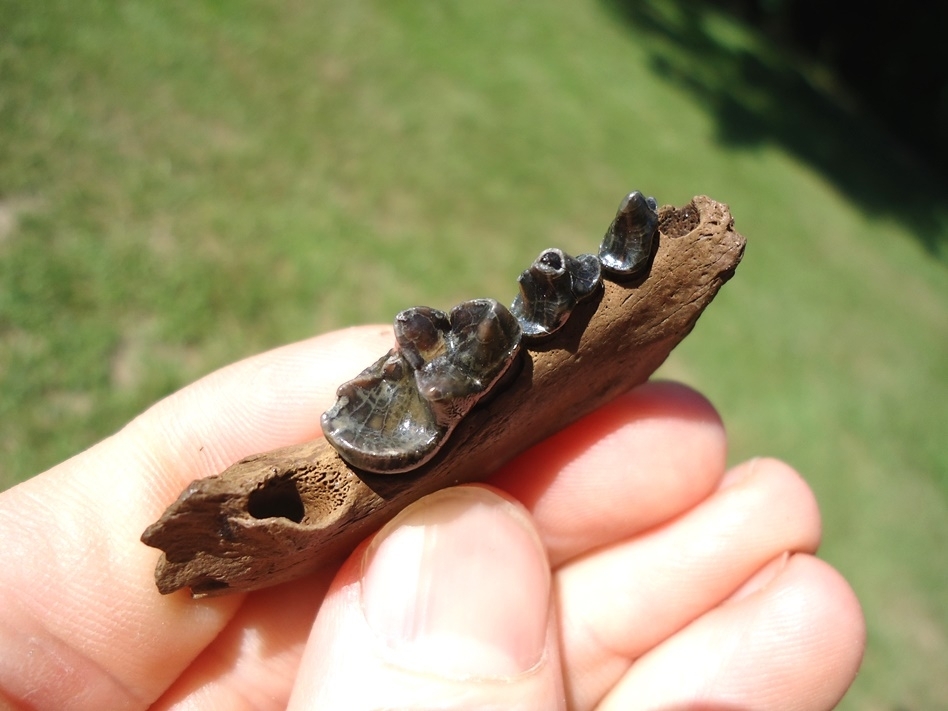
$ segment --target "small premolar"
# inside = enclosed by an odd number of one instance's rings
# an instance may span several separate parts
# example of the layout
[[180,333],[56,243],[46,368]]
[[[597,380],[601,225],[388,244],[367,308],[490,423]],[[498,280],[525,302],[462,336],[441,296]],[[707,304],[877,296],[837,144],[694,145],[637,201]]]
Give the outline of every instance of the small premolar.
[[519,278],[520,290],[510,309],[517,318],[526,337],[541,338],[551,335],[564,325],[572,311],[579,302],[593,294],[601,282],[601,267],[598,257],[586,253],[574,259],[559,249],[547,249],[539,255],[531,267],[523,272]]

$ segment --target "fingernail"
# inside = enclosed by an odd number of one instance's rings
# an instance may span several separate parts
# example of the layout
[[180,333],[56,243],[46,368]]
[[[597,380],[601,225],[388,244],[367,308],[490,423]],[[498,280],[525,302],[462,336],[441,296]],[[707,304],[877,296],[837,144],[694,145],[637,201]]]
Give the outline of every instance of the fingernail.
[[524,508],[483,487],[465,486],[438,491],[408,507],[382,529],[364,554],[361,590],[363,610],[370,629],[391,653],[392,663],[451,678],[510,677],[532,669],[542,658],[546,636],[550,590],[550,572],[543,547]]

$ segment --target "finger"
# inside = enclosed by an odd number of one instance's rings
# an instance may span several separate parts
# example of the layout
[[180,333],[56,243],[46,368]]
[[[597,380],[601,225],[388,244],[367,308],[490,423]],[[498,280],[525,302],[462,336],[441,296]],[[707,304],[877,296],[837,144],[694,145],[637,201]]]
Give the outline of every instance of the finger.
[[632,539],[591,554],[562,567],[556,577],[563,641],[564,668],[570,697],[576,709],[591,708],[637,658],[731,596],[766,563],[787,551],[815,552],[820,536],[820,519],[816,502],[808,486],[791,468],[775,460],[755,460],[732,470],[714,495],[675,520]]
[[299,670],[300,677],[288,707],[292,709],[483,709],[564,709],[555,637],[550,610],[550,571],[542,546],[524,508],[484,487],[464,486],[437,492],[408,507],[377,534],[373,542],[353,555],[340,571],[320,611]]
[[491,479],[491,483],[511,493],[530,510],[555,566],[585,552],[629,537],[679,515],[708,496],[725,473],[726,437],[719,415],[703,396],[678,383],[658,382],[643,385],[579,421],[520,455]]
[[337,331],[261,354],[225,367],[158,403],[127,426],[121,433],[132,441],[135,453],[144,460],[143,469],[151,478],[148,482],[158,514],[195,478],[218,473],[246,455],[308,440],[321,435],[319,417],[335,400],[335,391],[339,384],[355,376],[361,369],[355,364],[372,362],[394,344],[390,327],[368,326]]
[[289,584],[262,590],[250,595],[228,624],[148,711],[161,711],[173,709],[200,709],[204,711],[260,711],[285,709],[296,675],[299,662],[319,603],[322,599],[330,581],[324,577],[309,576]]
[[240,596],[193,601],[184,595],[160,596],[153,585],[153,569],[158,554],[138,542],[142,532],[191,480],[219,471],[240,457],[311,436],[318,430],[318,415],[331,401],[334,386],[355,374],[352,363],[368,362],[391,344],[391,332],[375,327],[330,334],[252,358],[222,370],[159,403],[119,433],[77,457],[0,495],[0,650],[0,697],[42,708],[109,708],[147,706],[221,630],[242,601]]
[[858,601],[845,580],[827,564],[806,554],[793,555],[769,571],[774,578],[755,591],[749,591],[730,602],[714,609],[639,659],[597,707],[599,711],[618,709],[739,708],[816,711],[834,708],[854,679],[865,648],[865,626]]

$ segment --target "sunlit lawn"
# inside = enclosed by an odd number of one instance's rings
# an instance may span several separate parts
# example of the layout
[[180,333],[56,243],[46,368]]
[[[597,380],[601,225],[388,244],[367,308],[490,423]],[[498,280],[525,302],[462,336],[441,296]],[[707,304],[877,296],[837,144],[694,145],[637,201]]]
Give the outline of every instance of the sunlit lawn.
[[398,309],[419,303],[443,307],[476,295],[511,300],[519,271],[548,245],[575,253],[594,249],[622,194],[634,187],[678,205],[701,192],[729,203],[748,244],[745,262],[663,371],[697,386],[718,405],[732,434],[734,462],[758,453],[784,457],[806,474],[823,503],[826,557],[847,575],[866,606],[871,638],[865,669],[843,709],[924,709],[948,706],[948,555],[948,203],[945,192],[864,117],[825,95],[818,67],[802,70],[732,22],[677,2],[510,4],[492,0],[476,3],[57,2],[0,4],[0,484],[6,487],[94,443],[163,395],[228,361],[345,324],[389,320]]

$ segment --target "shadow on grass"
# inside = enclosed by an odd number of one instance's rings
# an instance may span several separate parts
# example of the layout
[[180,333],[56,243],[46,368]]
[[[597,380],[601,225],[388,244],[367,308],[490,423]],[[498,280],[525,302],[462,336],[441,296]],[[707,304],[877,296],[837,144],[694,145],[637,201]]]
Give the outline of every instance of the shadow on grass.
[[899,150],[894,141],[867,119],[845,109],[808,83],[803,74],[782,61],[773,61],[742,48],[726,46],[707,30],[708,9],[688,0],[602,0],[606,7],[640,31],[654,34],[659,40],[650,47],[652,66],[656,73],[689,89],[717,120],[718,137],[724,145],[746,148],[765,143],[776,143],[818,169],[870,216],[889,217],[905,222],[930,255],[948,263],[948,187],[910,155]]

